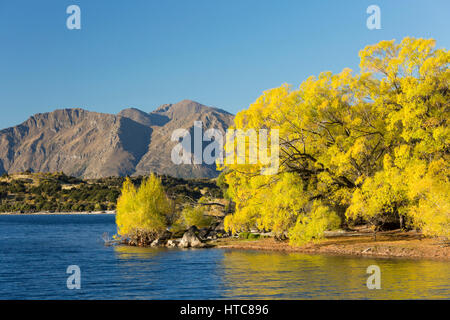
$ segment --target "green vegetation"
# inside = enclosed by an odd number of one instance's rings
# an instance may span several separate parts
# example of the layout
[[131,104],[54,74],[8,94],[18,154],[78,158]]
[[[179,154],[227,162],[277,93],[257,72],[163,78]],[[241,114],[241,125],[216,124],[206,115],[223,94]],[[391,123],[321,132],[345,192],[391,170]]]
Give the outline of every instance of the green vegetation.
[[197,226],[195,227],[202,228],[207,227],[211,224],[213,219],[209,216],[206,214],[206,210],[202,207],[198,206],[196,207],[186,206],[188,207],[184,208],[181,214],[181,223],[186,229],[192,226]]
[[[25,172],[14,174],[5,174],[0,177],[0,212],[17,212],[21,213],[48,212],[75,212],[96,211],[115,210],[120,191],[125,179],[124,177],[114,177],[98,179],[82,180],[68,176],[63,173],[37,173]],[[211,181],[207,179],[199,179],[187,180],[165,176],[160,176],[161,180],[171,200],[178,205],[189,201],[195,203],[203,196],[202,192],[212,196],[221,196],[221,190]],[[139,186],[145,177],[132,177],[131,180],[134,185]]]
[[116,238],[130,245],[141,246],[153,245],[153,241],[158,240],[165,241],[169,237],[177,235],[181,238],[186,231],[192,227],[208,229],[204,236],[211,231],[210,227],[217,226],[218,220],[215,216],[223,218],[224,212],[216,209],[215,207],[223,208],[226,206],[219,202],[224,199],[213,198],[213,194],[220,194],[217,187],[211,189],[206,185],[194,187],[194,191],[199,191],[202,197],[192,198],[179,192],[179,186],[169,190],[177,190],[176,194],[166,192],[167,188],[163,184],[161,179],[155,175],[143,180],[139,187],[135,186],[130,178],[127,178],[123,184],[120,196],[117,203],[116,223],[118,230]]
[[248,232],[242,232],[240,233],[239,234],[239,239],[256,240],[260,238],[261,237],[260,234],[256,234]]

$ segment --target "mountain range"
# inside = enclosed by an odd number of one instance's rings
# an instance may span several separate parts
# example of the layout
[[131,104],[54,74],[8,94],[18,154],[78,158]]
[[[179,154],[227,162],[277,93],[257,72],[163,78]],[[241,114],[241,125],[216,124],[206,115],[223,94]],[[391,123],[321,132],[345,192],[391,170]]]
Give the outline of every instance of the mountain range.
[[191,131],[195,121],[202,121],[204,130],[214,128],[224,132],[233,122],[234,116],[224,110],[206,106],[191,100],[184,100],[175,104],[166,104],[149,113],[133,108],[126,109],[116,114],[97,113],[78,108],[56,110],[52,112],[36,114],[20,125],[0,130],[0,174],[30,171],[35,172],[63,172],[68,175],[83,178],[97,178],[113,176],[146,175],[152,172],[185,178],[215,177],[218,173],[214,165],[190,165],[186,164],[176,165],[171,160],[171,150],[178,142],[171,141],[172,132],[180,127]]

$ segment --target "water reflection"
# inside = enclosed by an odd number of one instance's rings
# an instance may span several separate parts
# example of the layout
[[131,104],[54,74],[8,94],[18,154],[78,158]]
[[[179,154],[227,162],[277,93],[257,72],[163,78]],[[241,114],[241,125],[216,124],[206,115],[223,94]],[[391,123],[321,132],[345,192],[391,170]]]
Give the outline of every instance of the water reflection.
[[[247,298],[262,299],[308,299],[329,298],[398,299],[403,298],[450,299],[450,266],[448,262],[421,260],[367,259],[359,257],[341,257],[213,249],[185,250],[157,248],[144,248],[124,246],[106,247],[98,241],[104,232],[115,233],[114,216],[0,216],[0,299],[231,299]],[[72,264],[78,264],[82,271],[82,290],[66,290],[67,275],[64,271]],[[381,290],[368,290],[366,286],[366,268],[373,263],[381,267]]]
[[[227,298],[286,299],[422,299],[450,299],[450,264],[440,261],[392,259],[379,259],[313,255],[305,255],[294,253],[289,254],[283,253],[243,251],[225,251],[221,266],[223,273],[224,292]],[[367,277],[366,268],[373,263],[381,268],[381,290],[369,290],[366,286]]]
[[166,250],[163,248],[147,248],[143,247],[129,246],[122,245],[120,246],[115,246],[114,249],[115,254],[118,259],[128,260],[129,259],[151,259]]
[[115,272],[111,275],[118,288],[115,294],[119,292],[121,298],[154,299],[221,299],[220,289],[222,281],[220,275],[216,270],[217,264],[223,257],[223,250],[193,249],[182,250],[178,249],[156,248],[146,248],[123,246],[114,247],[114,253],[116,257]]

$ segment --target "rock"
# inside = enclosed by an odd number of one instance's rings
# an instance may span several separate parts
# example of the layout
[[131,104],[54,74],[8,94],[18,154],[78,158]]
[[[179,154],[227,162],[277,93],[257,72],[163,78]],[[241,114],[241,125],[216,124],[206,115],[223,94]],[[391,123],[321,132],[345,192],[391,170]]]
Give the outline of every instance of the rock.
[[211,229],[209,230],[215,230],[215,228],[221,223],[218,221],[213,223],[212,223],[209,228]]
[[187,231],[191,231],[195,233],[196,235],[199,231],[199,229],[194,225],[190,227]]
[[156,247],[163,246],[167,243],[167,239],[162,237],[159,238],[151,242],[151,247]]
[[224,233],[225,232],[224,221],[223,219],[221,222],[216,225],[214,229],[216,232],[220,232]]
[[169,241],[168,239],[166,246],[169,247],[177,247],[179,244],[180,240],[176,239],[170,239]]
[[180,230],[172,233],[172,238],[182,238],[184,234],[187,231],[185,230]]
[[154,240],[151,244],[151,247],[156,247],[161,245],[162,243],[163,242],[159,239]]
[[172,233],[171,232],[166,230],[159,238],[161,240],[168,240],[172,237]]
[[217,239],[217,233],[216,231],[212,231],[210,232],[209,233],[207,239],[213,240]]
[[210,229],[208,228],[204,228],[200,229],[198,233],[198,237],[203,240],[207,239],[209,232],[210,234]]
[[202,241],[199,239],[194,230],[199,230],[195,227],[192,227],[186,231],[181,240],[179,244],[179,247],[183,248],[194,247],[202,247],[203,245]]
[[366,248],[366,249],[361,252],[363,253],[367,253],[372,251],[372,248],[370,247],[368,248]]

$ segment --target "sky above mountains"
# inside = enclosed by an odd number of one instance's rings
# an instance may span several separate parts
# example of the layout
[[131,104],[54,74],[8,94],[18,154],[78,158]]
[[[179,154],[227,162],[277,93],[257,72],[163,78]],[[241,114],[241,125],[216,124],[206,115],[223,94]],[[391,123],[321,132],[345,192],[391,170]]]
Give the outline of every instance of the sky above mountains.
[[[367,45],[386,39],[401,39],[406,36],[436,38],[438,47],[450,48],[449,20],[450,4],[448,0],[420,1],[416,0],[384,1],[349,0],[343,1],[244,0],[213,1],[137,0],[133,1],[79,0],[40,1],[2,0],[0,4],[0,129],[21,123],[31,115],[61,108],[81,107],[96,112],[116,113],[125,108],[134,107],[149,112],[166,103],[175,103],[184,99],[196,100],[203,104],[221,108],[234,114],[247,107],[265,90],[287,83],[297,86],[309,76],[328,70],[338,72],[347,66],[358,72],[358,51]],[[81,8],[81,30],[69,30],[66,26],[66,8],[74,3]],[[381,30],[367,30],[367,6],[377,4],[381,9]]]

